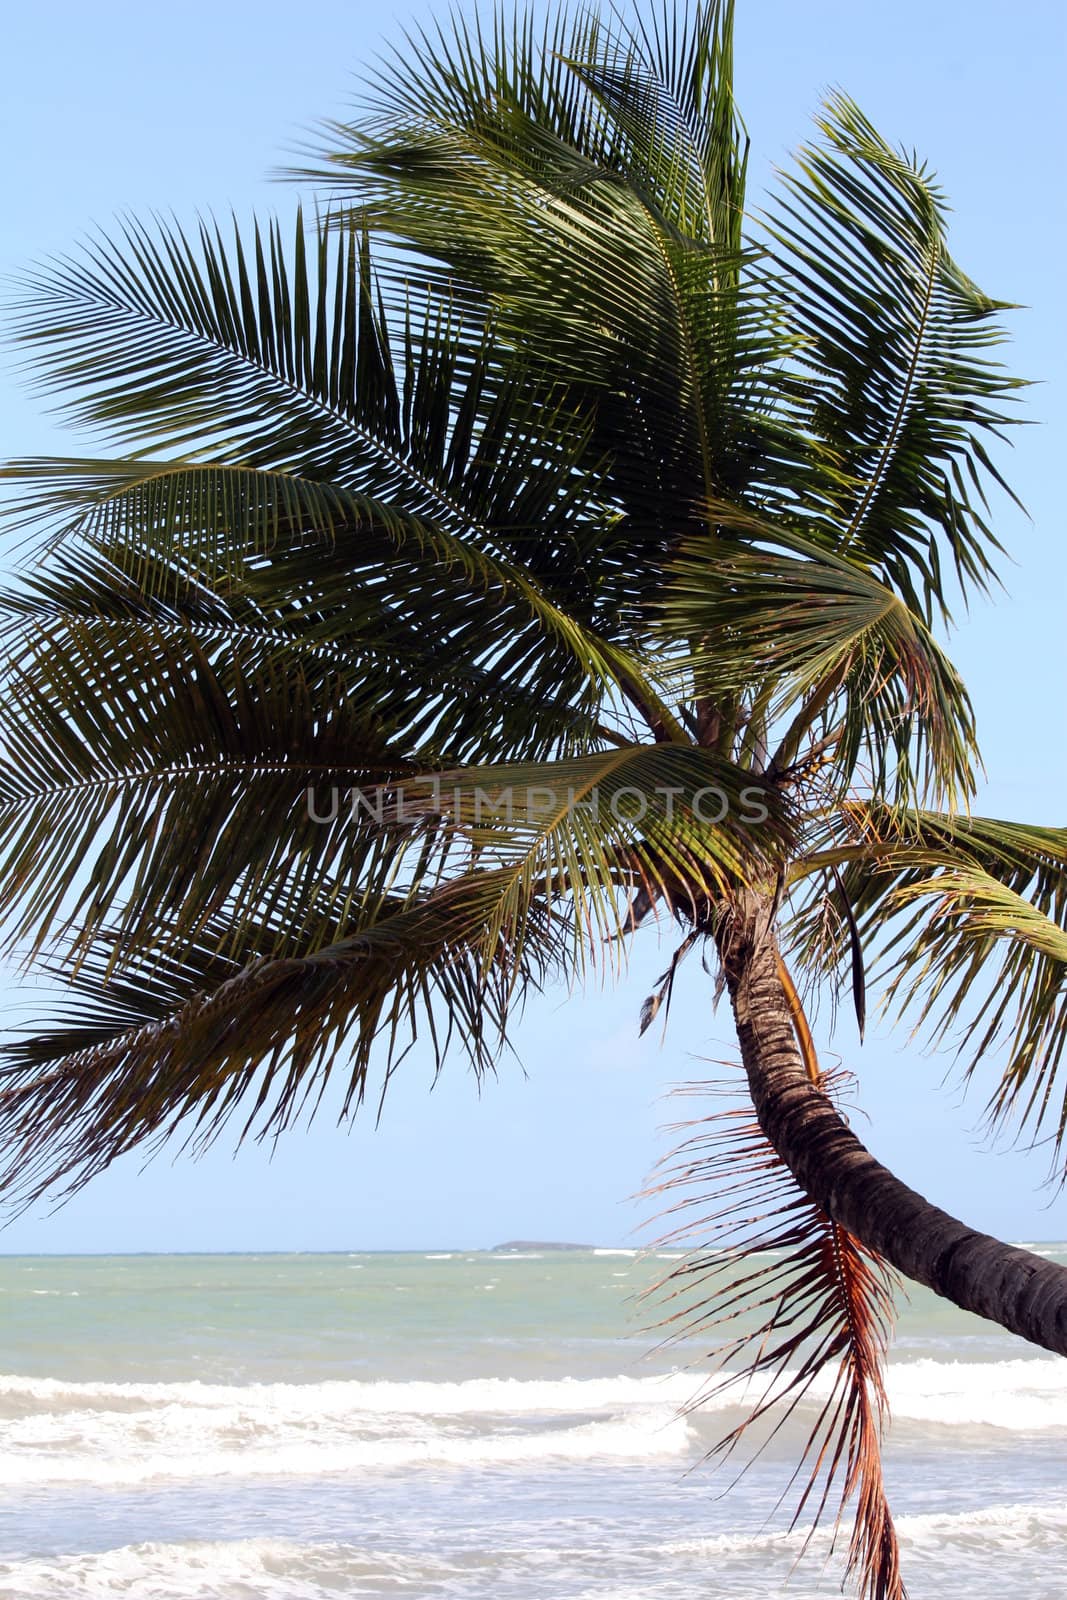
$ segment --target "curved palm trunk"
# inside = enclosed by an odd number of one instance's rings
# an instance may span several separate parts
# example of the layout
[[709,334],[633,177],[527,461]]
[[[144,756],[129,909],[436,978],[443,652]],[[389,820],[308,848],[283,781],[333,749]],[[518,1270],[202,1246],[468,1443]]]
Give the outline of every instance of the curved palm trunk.
[[759,1124],[802,1188],[831,1218],[903,1273],[967,1310],[994,1321],[1033,1343],[1067,1356],[1067,1269],[967,1227],[897,1179],[869,1153],[828,1100],[810,1081],[797,1042],[789,1003],[779,975],[771,899],[751,894],[724,917],[716,936],[735,1019],[742,1057]]

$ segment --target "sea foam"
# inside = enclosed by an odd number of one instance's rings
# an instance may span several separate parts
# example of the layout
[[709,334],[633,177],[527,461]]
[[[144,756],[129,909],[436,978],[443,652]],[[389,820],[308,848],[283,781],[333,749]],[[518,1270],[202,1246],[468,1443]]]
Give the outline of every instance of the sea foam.
[[151,1479],[325,1475],[424,1466],[468,1467],[554,1460],[633,1459],[687,1454],[691,1441],[690,1426],[677,1409],[692,1390],[691,1381],[623,1378],[591,1381],[489,1380],[442,1384],[337,1382],[301,1385],[73,1384],[52,1379],[0,1378],[0,1483],[23,1485],[50,1482],[133,1483]]
[[[306,1384],[82,1383],[18,1376],[0,1377],[0,1483],[88,1482],[123,1483],[155,1478],[306,1476],[419,1466],[467,1467],[548,1460],[636,1459],[698,1453],[711,1441],[694,1428],[700,1414],[721,1412],[745,1403],[742,1388],[688,1370],[660,1376],[623,1375],[593,1379],[484,1379],[459,1382],[332,1381]],[[939,1429],[989,1428],[1021,1434],[1067,1428],[1067,1368],[1061,1361],[1040,1359],[968,1364],[925,1359],[891,1365],[888,1388],[894,1418]],[[829,1390],[826,1380],[814,1385],[809,1404],[818,1405]],[[700,1407],[686,1413],[699,1393]]]
[[[415,1553],[329,1541],[262,1538],[146,1542],[79,1554],[0,1561],[0,1600],[99,1600],[105,1596],[164,1596],[177,1600],[256,1595],[261,1600],[325,1600],[326,1595],[395,1593],[458,1595],[484,1594],[485,1579],[514,1580],[524,1573],[543,1593],[545,1552],[535,1547],[492,1550],[468,1546]],[[1051,1560],[1067,1531],[1067,1504],[1021,1502],[946,1513],[901,1516],[897,1524],[910,1574],[940,1580],[948,1573],[967,1578],[972,1596],[997,1593],[997,1558]],[[681,1581],[689,1593],[698,1576],[713,1571],[722,1579],[786,1574],[809,1537],[807,1528],[787,1533],[732,1533],[627,1545],[623,1586],[587,1588],[592,1552],[589,1546],[553,1548],[550,1559],[556,1580],[569,1580],[568,1594],[604,1600],[678,1594]],[[815,1537],[808,1560],[784,1592],[801,1600],[838,1591],[819,1570],[829,1548],[829,1529]],[[730,1582],[730,1595],[768,1591]],[[601,1551],[601,1565],[611,1560],[612,1549]]]

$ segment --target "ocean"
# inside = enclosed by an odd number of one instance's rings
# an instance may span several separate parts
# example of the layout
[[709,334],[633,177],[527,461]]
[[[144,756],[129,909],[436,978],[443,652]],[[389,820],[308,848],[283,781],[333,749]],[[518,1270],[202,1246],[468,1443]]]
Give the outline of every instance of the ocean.
[[[627,1251],[439,1252],[434,1253],[0,1258],[0,1597],[4,1600],[319,1600],[347,1596],[459,1600],[806,1600],[840,1593],[841,1563],[818,1537],[794,1572],[804,1533],[788,1531],[788,1503],[776,1511],[810,1407],[736,1483],[737,1463],[711,1468],[705,1454],[741,1413],[728,1395],[683,1416],[709,1365],[700,1347],[657,1348],[639,1292],[667,1263]],[[1038,1600],[1062,1597],[1067,1510],[1067,1367],[914,1288],[900,1318],[888,1377],[893,1419],[885,1463],[913,1600],[982,1600],[1010,1591]],[[1067,1264],[1067,1245],[1038,1247]]]

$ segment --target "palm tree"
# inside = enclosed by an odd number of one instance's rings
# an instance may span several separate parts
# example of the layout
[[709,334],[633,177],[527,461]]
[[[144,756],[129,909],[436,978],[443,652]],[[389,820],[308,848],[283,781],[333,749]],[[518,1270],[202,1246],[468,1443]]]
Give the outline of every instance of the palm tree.
[[75,421],[104,430],[117,457],[13,463],[13,521],[32,527],[30,553],[1,599],[7,633],[0,827],[6,948],[70,989],[69,1009],[42,1032],[7,1044],[0,1101],[7,1192],[22,1202],[78,1187],[124,1152],[182,1131],[201,1144],[237,1113],[243,1131],[281,1131],[343,1073],[348,1111],[365,1098],[372,1056],[388,1077],[416,1033],[488,1070],[529,987],[619,960],[644,917],[676,918],[681,943],[642,1020],[667,1003],[683,954],[698,946],[730,998],[744,1071],[707,1101],[661,1184],[691,1252],[662,1286],[669,1329],[705,1333],[729,1369],[765,1376],[755,1412],[797,1405],[820,1372],[831,1390],[809,1442],[801,1507],[857,1499],[849,1559],[865,1595],[903,1594],[878,1454],[894,1269],[1046,1348],[1067,1354],[1067,1272],[971,1230],[904,1186],[863,1147],[838,1108],[841,1085],[821,1067],[798,989],[845,984],[863,1021],[867,967],[939,1040],[961,1026],[970,1064],[1001,1045],[1005,1065],[990,1111],[1062,1142],[1067,1108],[1055,1079],[1067,1031],[1067,832],[970,816],[978,749],[969,697],[937,638],[956,598],[990,586],[1000,554],[987,495],[1007,490],[987,450],[1010,424],[1016,384],[994,361],[999,311],[947,254],[943,202],[931,176],[837,94],[763,211],[745,210],[746,140],[732,96],[731,4],[710,1],[680,20],[668,6],[648,26],[554,12],[542,27],[518,12],[413,37],[379,73],[358,123],[334,126],[311,170],[329,209],[288,229],[128,225],[32,276],[17,315],[40,376]]

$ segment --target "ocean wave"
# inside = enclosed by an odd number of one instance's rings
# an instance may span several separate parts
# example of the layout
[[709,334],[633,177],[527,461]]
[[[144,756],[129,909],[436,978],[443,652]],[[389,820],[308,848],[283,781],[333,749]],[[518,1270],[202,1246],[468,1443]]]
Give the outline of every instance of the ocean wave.
[[654,1380],[561,1381],[544,1383],[497,1380],[452,1384],[335,1382],[309,1385],[65,1384],[57,1380],[0,1379],[0,1483],[15,1485],[85,1482],[116,1485],[154,1479],[325,1475],[429,1466],[468,1467],[558,1460],[631,1459],[687,1455],[693,1442],[690,1425],[677,1411],[692,1384],[661,1385]]
[[[540,1587],[522,1586],[521,1593],[543,1592],[545,1560],[550,1560],[557,1581],[585,1582],[568,1593],[599,1596],[679,1593],[678,1584],[710,1569],[726,1580],[741,1580],[781,1568],[783,1576],[810,1538],[806,1527],[783,1533],[730,1533],[646,1543],[640,1536],[620,1550],[610,1542],[599,1552],[602,1570],[616,1563],[622,1583],[619,1589],[585,1588],[596,1545],[570,1546],[565,1527],[557,1527],[558,1544],[520,1548],[480,1547],[468,1540],[436,1552],[366,1548],[336,1541],[307,1542],[271,1537],[138,1543],[95,1552],[0,1562],[0,1600],[99,1600],[103,1596],[166,1596],[170,1600],[234,1600],[254,1594],[262,1600],[324,1600],[325,1595],[401,1593],[466,1596],[487,1593],[486,1579],[525,1575]],[[1052,1558],[1067,1531],[1067,1503],[1003,1503],[952,1512],[903,1516],[897,1521],[905,1558],[913,1575],[951,1574],[973,1593],[998,1592],[974,1580],[1002,1557]],[[829,1551],[831,1532],[823,1528],[811,1543],[807,1573],[814,1576]],[[812,1592],[793,1581],[786,1594]],[[818,1584],[819,1595],[834,1592]]]
[[[437,1464],[458,1467],[550,1460],[634,1459],[699,1454],[723,1428],[715,1419],[702,1426],[699,1417],[738,1406],[746,1399],[740,1387],[684,1370],[661,1376],[528,1380],[497,1378],[457,1382],[336,1380],[310,1384],[84,1383],[16,1376],[0,1377],[0,1484],[89,1481],[116,1484],[153,1478],[333,1474]],[[952,1431],[985,1427],[1025,1434],[1067,1428],[1067,1368],[1062,1361],[1037,1358],[973,1364],[926,1359],[890,1365],[889,1394],[894,1419]],[[825,1382],[814,1386],[809,1403],[819,1405],[829,1389]]]
[[286,1600],[321,1600],[325,1594],[374,1592],[368,1586],[411,1590],[446,1583],[457,1574],[454,1564],[428,1556],[413,1556],[361,1549],[335,1543],[302,1543],[287,1539],[260,1538],[229,1541],[144,1542],[99,1552],[0,1563],[0,1600],[54,1600],[58,1594],[69,1600],[97,1600],[103,1596],[165,1596],[180,1600],[203,1600],[203,1596],[282,1597]]
[[[535,1417],[540,1413],[590,1413],[640,1407],[683,1409],[699,1398],[699,1410],[721,1410],[744,1403],[741,1388],[722,1375],[683,1369],[659,1375],[529,1379],[499,1377],[450,1381],[332,1380],[309,1383],[214,1384],[198,1380],[170,1382],[83,1382],[18,1375],[0,1375],[0,1426],[25,1415],[149,1411],[159,1408],[233,1409],[244,1415],[326,1421],[356,1417]],[[1067,1365],[1060,1358],[1033,1358],[970,1362],[925,1359],[891,1362],[887,1378],[892,1413],[897,1418],[943,1425],[985,1425],[1025,1432],[1067,1427]],[[817,1383],[811,1392],[817,1404],[829,1389]]]
[[[1067,1364],[1060,1359],[1035,1357],[1000,1361],[944,1361],[928,1358],[891,1362],[886,1376],[891,1419],[949,1430],[992,1428],[1018,1434],[1067,1430]],[[746,1391],[720,1377],[707,1380],[699,1398],[699,1411],[715,1411],[744,1401]],[[811,1406],[823,1404],[831,1392],[832,1375],[826,1371],[813,1383],[804,1403]],[[794,1374],[787,1369],[769,1389],[769,1395],[785,1393]],[[758,1383],[747,1391],[749,1398],[764,1392]]]
[[[1067,1530],[1067,1501],[1043,1502],[1006,1502],[954,1511],[905,1514],[894,1519],[903,1548],[919,1554],[926,1549],[940,1554],[952,1545],[993,1545],[1002,1550],[1024,1545],[1030,1550],[1046,1542],[1061,1542]],[[662,1548],[665,1555],[720,1556],[810,1550],[815,1557],[828,1551],[833,1535],[827,1526],[813,1534],[809,1525],[787,1531],[744,1534],[724,1534],[665,1541]]]
[[0,1482],[8,1487],[66,1483],[118,1486],[170,1479],[313,1477],[436,1466],[460,1468],[519,1465],[553,1461],[636,1460],[687,1454],[690,1446],[689,1426],[682,1420],[657,1414],[647,1418],[615,1419],[531,1433],[497,1432],[463,1436],[435,1429],[412,1433],[336,1438],[319,1434],[295,1440],[287,1430],[255,1430],[253,1438],[241,1439],[237,1420],[190,1415],[161,1427],[141,1424],[125,1429],[109,1429],[94,1418],[93,1428],[80,1438],[63,1429],[10,1443],[0,1472]]
[[[950,1564],[959,1577],[963,1560],[982,1563],[992,1555],[1040,1554],[1041,1550],[1060,1550],[1067,1530],[1067,1501],[1008,1501],[995,1504],[896,1517],[896,1528],[907,1568],[917,1574],[929,1563]],[[778,1555],[791,1561],[805,1552],[814,1569],[829,1556],[834,1534],[827,1525],[813,1532],[810,1525],[790,1530],[759,1533],[717,1533],[701,1538],[667,1539],[661,1547],[662,1558],[676,1561],[689,1557],[721,1563],[738,1558],[767,1562]]]
[[928,1545],[938,1550],[959,1538],[996,1544],[999,1549],[1024,1545],[1029,1549],[1050,1540],[1060,1546],[1067,1531],[1067,1502],[1027,1502],[1023,1503],[1002,1503],[955,1513],[915,1514],[898,1519],[898,1526],[906,1542],[913,1547]]
[[212,1384],[197,1380],[168,1383],[69,1382],[61,1379],[0,1374],[0,1420],[14,1408],[64,1411],[181,1405],[250,1407],[311,1417],[325,1417],[364,1413],[385,1415],[462,1416],[493,1413],[582,1412],[633,1406],[685,1406],[705,1379],[691,1372],[674,1372],[663,1376],[539,1379],[496,1378],[449,1381],[330,1380],[303,1384]]
[[[29,1414],[146,1410],[174,1407],[235,1408],[244,1413],[312,1419],[339,1419],[360,1414],[376,1416],[462,1417],[590,1412],[638,1407],[687,1408],[699,1397],[700,1410],[720,1410],[744,1403],[740,1387],[723,1375],[685,1369],[657,1375],[543,1379],[491,1378],[448,1381],[336,1380],[308,1383],[213,1384],[198,1380],[171,1382],[83,1382],[18,1375],[0,1375],[0,1423]],[[1061,1359],[1036,1357],[996,1361],[943,1361],[930,1358],[891,1362],[888,1373],[889,1399],[894,1417],[942,1425],[984,1425],[1026,1432],[1067,1427],[1067,1365]],[[813,1403],[826,1396],[828,1384],[813,1385]]]
[[1057,1358],[1022,1359],[992,1362],[943,1362],[929,1359],[891,1364],[889,1371],[889,1397],[892,1417],[945,1426],[984,1426],[1024,1433],[1067,1428],[1067,1363]]

